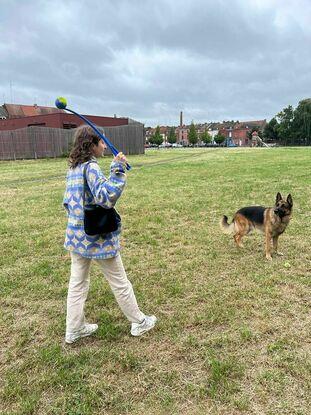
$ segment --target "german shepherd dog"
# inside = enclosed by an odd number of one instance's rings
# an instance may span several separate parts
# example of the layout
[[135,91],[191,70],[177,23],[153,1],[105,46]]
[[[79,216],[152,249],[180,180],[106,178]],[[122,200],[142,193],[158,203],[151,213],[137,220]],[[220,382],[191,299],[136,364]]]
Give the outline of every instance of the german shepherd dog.
[[273,249],[276,254],[283,255],[282,253],[278,252],[278,238],[285,230],[292,216],[293,201],[290,193],[285,201],[282,197],[279,191],[276,196],[276,202],[274,207],[252,206],[242,208],[235,213],[233,220],[231,224],[228,223],[228,218],[224,215],[220,224],[223,231],[228,234],[234,233],[233,237],[235,242],[238,247],[243,247],[242,240],[243,237],[254,229],[257,229],[261,231],[265,234],[265,255],[268,260],[272,260],[271,251],[271,239],[273,242]]

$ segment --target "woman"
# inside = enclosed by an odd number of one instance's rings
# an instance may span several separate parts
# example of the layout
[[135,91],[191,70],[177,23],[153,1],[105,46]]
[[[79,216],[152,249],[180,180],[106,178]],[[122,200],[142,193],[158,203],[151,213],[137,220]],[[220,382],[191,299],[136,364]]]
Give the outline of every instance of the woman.
[[108,209],[114,207],[122,193],[126,183],[126,158],[121,152],[111,161],[110,174],[108,180],[103,174],[96,159],[102,156],[106,147],[104,143],[89,126],[83,125],[78,128],[75,133],[73,147],[69,157],[69,169],[67,174],[66,189],[63,202],[68,214],[68,221],[64,246],[71,254],[71,273],[67,298],[66,343],[71,344],[83,337],[93,334],[98,328],[98,324],[90,324],[85,321],[84,310],[84,305],[87,298],[89,287],[89,272],[91,261],[95,260],[101,268],[109,284],[122,311],[131,323],[131,332],[132,336],[138,336],[153,328],[157,320],[155,316],[147,316],[140,311],[132,286],[125,273],[120,254],[120,244],[119,240],[121,229],[121,223],[116,231],[103,235],[90,236],[85,233],[83,221],[84,217],[83,204],[97,204]]

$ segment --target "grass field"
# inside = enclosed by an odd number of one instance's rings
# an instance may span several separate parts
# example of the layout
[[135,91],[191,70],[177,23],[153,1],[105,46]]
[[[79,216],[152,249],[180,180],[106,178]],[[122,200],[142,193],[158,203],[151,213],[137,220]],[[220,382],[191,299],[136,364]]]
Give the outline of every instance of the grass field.
[[[0,279],[0,414],[64,414],[77,415],[100,414],[187,414],[213,414],[308,415],[311,406],[310,317],[310,209],[311,191],[310,178],[311,148],[279,148],[275,149],[205,149],[149,151],[145,156],[129,157],[133,168],[128,177],[128,185],[117,206],[123,218],[122,254],[125,266],[143,312],[156,314],[159,320],[157,328],[140,339],[129,335],[129,324],[118,308],[110,290],[96,266],[92,268],[91,286],[86,307],[87,320],[99,323],[99,333],[73,346],[64,345],[65,309],[70,259],[62,247],[67,218],[61,205],[67,168],[65,159],[9,162],[0,162],[0,230],[1,236]],[[291,192],[294,202],[294,216],[288,228],[280,238],[280,249],[285,255],[269,262],[264,259],[263,235],[255,233],[246,238],[244,250],[237,251],[231,237],[221,233],[218,223],[224,213],[230,218],[239,207],[254,204],[272,205],[278,191],[286,195]],[[111,159],[105,158],[99,162],[106,173]]]

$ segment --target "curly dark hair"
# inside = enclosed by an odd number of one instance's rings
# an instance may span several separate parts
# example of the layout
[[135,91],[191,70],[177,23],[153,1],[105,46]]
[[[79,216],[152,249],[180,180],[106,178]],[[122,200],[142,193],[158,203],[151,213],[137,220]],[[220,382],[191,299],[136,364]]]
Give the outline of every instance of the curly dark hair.
[[96,134],[90,126],[86,125],[80,125],[76,130],[74,134],[74,139],[73,146],[70,152],[69,157],[69,165],[72,169],[85,162],[92,158],[92,152],[91,148],[93,144],[97,145],[100,141],[100,137]]

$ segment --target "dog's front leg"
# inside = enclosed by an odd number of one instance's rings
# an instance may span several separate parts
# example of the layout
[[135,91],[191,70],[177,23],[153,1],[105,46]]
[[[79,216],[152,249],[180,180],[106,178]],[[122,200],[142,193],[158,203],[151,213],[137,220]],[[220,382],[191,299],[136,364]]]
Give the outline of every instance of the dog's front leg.
[[271,237],[272,237],[271,233],[267,230],[266,229],[265,236],[265,249],[266,259],[268,260],[272,260],[271,251]]
[[283,256],[283,253],[279,252],[278,249],[278,237],[280,236],[276,235],[278,236],[274,236],[273,239],[273,248],[275,253],[280,256]]

